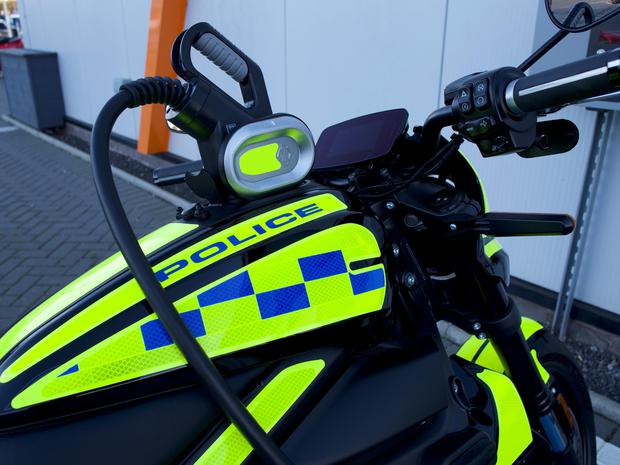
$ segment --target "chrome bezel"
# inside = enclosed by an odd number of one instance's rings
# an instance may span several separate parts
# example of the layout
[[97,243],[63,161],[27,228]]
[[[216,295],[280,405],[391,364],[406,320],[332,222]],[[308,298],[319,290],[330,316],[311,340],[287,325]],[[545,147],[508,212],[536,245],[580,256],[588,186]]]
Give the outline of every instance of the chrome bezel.
[[[304,180],[314,163],[314,140],[308,127],[299,119],[289,115],[282,115],[244,125],[233,133],[223,148],[222,163],[225,180],[233,191],[241,197],[248,198],[258,197],[279,190],[294,186]],[[243,174],[239,169],[239,160],[242,154],[250,147],[274,142],[275,141],[283,141],[294,144],[299,150],[298,154],[293,154],[297,159],[297,163],[291,168],[271,176],[267,175],[248,176]]]

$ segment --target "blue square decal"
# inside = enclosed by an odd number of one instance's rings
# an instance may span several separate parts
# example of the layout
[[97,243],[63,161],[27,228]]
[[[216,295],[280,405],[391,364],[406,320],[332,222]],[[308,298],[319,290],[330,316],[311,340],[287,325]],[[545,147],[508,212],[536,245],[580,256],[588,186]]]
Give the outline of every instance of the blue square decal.
[[347,273],[347,267],[341,250],[331,252],[300,258],[298,261],[303,275],[304,281],[309,281],[337,275]]
[[261,293],[256,295],[260,313],[262,318],[265,319],[288,313],[310,307],[309,301],[306,289],[304,284],[299,284]]
[[[153,320],[141,325],[141,330],[146,351],[151,350],[174,344],[170,336],[159,320]],[[179,314],[188,328],[195,337],[204,336],[206,333],[200,310],[193,310]]]
[[384,287],[385,283],[384,271],[381,268],[357,274],[349,274],[354,295],[356,295]]

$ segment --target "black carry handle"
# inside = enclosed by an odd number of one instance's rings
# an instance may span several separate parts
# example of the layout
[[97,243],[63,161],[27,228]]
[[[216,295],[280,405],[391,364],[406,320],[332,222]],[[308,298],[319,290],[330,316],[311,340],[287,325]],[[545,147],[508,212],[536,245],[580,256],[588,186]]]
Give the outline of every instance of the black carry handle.
[[510,82],[506,88],[505,95],[507,107],[517,115],[532,111],[538,111],[565,105],[586,99],[614,92],[620,89],[620,48],[597,55]]
[[567,235],[573,231],[575,226],[575,221],[570,215],[560,214],[516,213],[490,212],[475,220],[473,229],[478,233],[500,237],[517,236]]
[[[261,69],[258,65],[208,23],[196,23],[178,36],[172,48],[172,65],[176,73],[186,81],[192,83],[199,83],[208,88],[209,93],[216,94],[221,103],[228,107],[236,106],[235,113],[244,112],[253,119],[269,116],[272,112],[267,91]],[[240,86],[245,106],[240,104],[198,71],[193,64],[191,57],[191,48],[197,50],[234,79]],[[246,122],[234,120],[230,122]]]

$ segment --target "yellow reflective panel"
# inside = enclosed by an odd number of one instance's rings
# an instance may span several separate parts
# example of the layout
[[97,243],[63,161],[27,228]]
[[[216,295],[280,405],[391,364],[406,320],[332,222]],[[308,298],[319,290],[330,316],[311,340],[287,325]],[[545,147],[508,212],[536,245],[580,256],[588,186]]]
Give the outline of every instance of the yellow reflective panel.
[[[384,266],[380,264],[352,271],[349,263],[380,257],[380,251],[374,235],[366,228],[357,224],[342,224],[314,234],[260,259],[178,300],[175,304],[185,322],[210,357],[222,355],[321,327],[335,322],[381,310],[385,301],[386,283]],[[13,399],[12,406],[18,408],[152,374],[184,365],[185,361],[155,316],[151,315],[110,337],[40,379]]]
[[280,161],[277,157],[279,146],[277,143],[272,143],[250,149],[242,154],[239,159],[239,168],[242,174],[254,176],[268,173],[279,170],[282,166]]
[[493,239],[484,245],[484,250],[485,254],[487,257],[491,257],[496,253],[501,250],[502,250],[502,247],[500,243],[497,239]]
[[[154,266],[154,270],[159,277],[164,288],[232,254],[297,227],[332,213],[346,209],[346,205],[332,194],[321,194],[316,196],[294,202],[256,216],[206,238]],[[83,310],[37,343],[1,373],[0,382],[6,383],[41,360],[94,327],[102,323],[145,298],[135,280],[130,280],[107,294],[101,299]]]
[[[126,262],[120,253],[116,253],[73,281],[22,318],[0,338],[0,358],[4,357],[13,347],[36,329],[66,308],[111,278],[127,268]],[[145,254],[149,254],[178,238],[195,229],[198,225],[185,223],[170,223],[141,238],[139,242]]]
[[[315,360],[297,364],[283,370],[258,393],[248,406],[248,410],[266,432],[270,432],[296,401],[312,383],[323,369],[325,365],[324,360]],[[230,425],[215,441],[194,464],[199,465],[241,465],[252,452],[252,448],[243,435],[234,425]]]
[[543,326],[538,322],[530,318],[522,317],[521,325],[521,329],[526,340],[528,339],[537,332],[543,329]]
[[550,375],[547,370],[543,367],[538,358],[538,354],[537,354],[536,350],[531,350],[531,354],[543,381],[546,383],[550,380]]
[[456,354],[457,355],[462,358],[469,361],[473,361],[476,354],[479,350],[485,340],[478,339],[478,337],[470,336],[466,341],[459,349]]
[[521,455],[532,442],[532,435],[528,418],[524,406],[514,385],[508,377],[490,370],[485,370],[477,375],[488,387],[492,393],[498,420],[498,428],[497,460],[496,465],[512,465]]

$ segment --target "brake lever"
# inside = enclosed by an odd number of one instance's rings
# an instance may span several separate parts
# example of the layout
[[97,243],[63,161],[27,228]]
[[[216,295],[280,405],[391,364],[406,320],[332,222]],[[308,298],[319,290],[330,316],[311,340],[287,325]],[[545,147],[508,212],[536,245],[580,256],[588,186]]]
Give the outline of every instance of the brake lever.
[[571,215],[561,214],[523,213],[490,212],[470,220],[452,222],[450,229],[454,232],[473,232],[497,237],[524,236],[568,235],[575,229],[575,220]]

